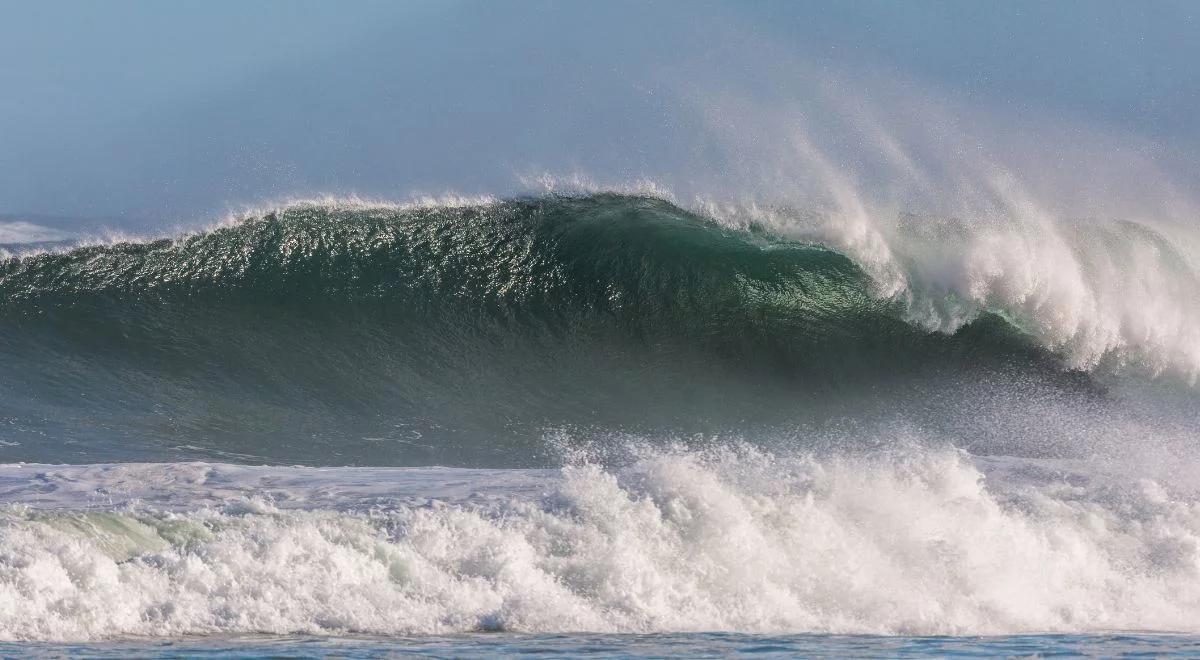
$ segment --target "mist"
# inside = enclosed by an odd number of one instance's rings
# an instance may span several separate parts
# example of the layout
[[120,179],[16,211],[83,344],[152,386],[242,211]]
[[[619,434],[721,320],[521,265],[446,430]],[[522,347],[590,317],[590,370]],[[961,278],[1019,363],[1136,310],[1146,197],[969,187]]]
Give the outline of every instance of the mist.
[[276,2],[159,4],[60,2],[0,5],[0,158],[0,214],[137,220],[163,226],[210,220],[232,208],[290,197],[329,194],[401,199],[419,194],[521,194],[552,180],[620,187],[650,181],[689,204],[697,198],[801,204],[858,204],[965,214],[1011,207],[1017,197],[1074,214],[1189,215],[1194,204],[1200,112],[1200,77],[1188,63],[1200,58],[1193,8],[1185,3],[1119,4],[1083,3],[1012,3],[994,7],[868,2],[835,7],[814,3],[703,3],[687,6],[652,3],[358,3],[335,6]]

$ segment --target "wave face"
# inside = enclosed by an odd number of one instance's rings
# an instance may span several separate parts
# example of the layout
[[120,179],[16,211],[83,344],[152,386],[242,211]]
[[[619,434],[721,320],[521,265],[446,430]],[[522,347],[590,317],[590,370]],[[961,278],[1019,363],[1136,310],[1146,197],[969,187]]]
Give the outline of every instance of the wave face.
[[1083,395],[1097,388],[1000,316],[986,314],[952,334],[932,332],[908,322],[903,301],[878,296],[868,275],[847,256],[823,246],[778,237],[760,228],[733,229],[655,198],[603,195],[409,207],[332,204],[296,204],[183,238],[91,246],[14,258],[0,264],[0,412],[12,460],[51,461],[225,459],[279,463],[525,465],[538,463],[540,438],[547,429],[592,427],[633,432],[715,433],[814,424],[902,409],[941,408],[931,419],[949,420],[953,391],[977,387],[983,376]]

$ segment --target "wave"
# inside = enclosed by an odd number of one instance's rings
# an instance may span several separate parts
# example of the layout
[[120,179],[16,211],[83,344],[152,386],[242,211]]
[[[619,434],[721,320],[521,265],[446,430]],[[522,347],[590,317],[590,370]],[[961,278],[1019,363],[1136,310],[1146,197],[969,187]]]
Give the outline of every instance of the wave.
[[1129,220],[1063,219],[1029,207],[1016,214],[989,212],[971,219],[870,211],[860,206],[853,212],[799,213],[791,209],[704,205],[711,214],[734,226],[765,226],[778,235],[813,241],[840,250],[871,276],[875,295],[903,303],[905,319],[932,332],[952,333],[988,313],[999,315],[1041,346],[1058,354],[1070,369],[1180,378],[1194,384],[1200,371],[1200,306],[1194,293],[1200,286],[1200,245],[1189,231]]
[[[632,314],[703,301],[712,293],[739,312],[753,303],[782,309],[849,326],[855,314],[892,314],[900,303],[905,319],[923,328],[950,334],[990,312],[1064,358],[1070,368],[1092,369],[1107,358],[1117,362],[1140,361],[1147,369],[1194,374],[1198,339],[1187,327],[1194,316],[1189,293],[1197,284],[1194,259],[1180,243],[1148,225],[1126,222],[1076,224],[1073,231],[1018,218],[965,220],[911,215],[849,219],[840,214],[702,203],[694,213],[672,205],[669,195],[650,187],[650,193],[608,193],[503,201],[491,197],[428,199],[402,205],[333,198],[292,203],[281,208],[242,215],[197,235],[149,241],[114,239],[65,254],[10,254],[0,285],[8,308],[16,301],[58,301],[58,296],[174,294],[267,297],[296,304],[372,299],[435,306],[459,302],[539,313],[588,304],[598,311]],[[693,325],[718,304],[696,307]],[[1133,298],[1148,310],[1137,316],[1129,306]]]
[[67,232],[38,225],[28,221],[20,220],[0,220],[0,246],[40,243],[49,243],[67,240],[70,236]]
[[[596,194],[403,205],[329,201],[289,204],[180,237],[37,249],[0,263],[0,459],[0,565],[0,640],[76,641],[140,635],[679,631],[973,634],[1126,630],[1197,631],[1197,390],[1187,382],[1194,269],[1182,244],[1132,222],[1090,225],[1052,244],[1036,227],[926,218],[854,228],[816,213],[753,208],[688,211],[656,196]],[[250,467],[256,464],[370,467]]]
[[1097,391],[1096,385],[1000,314],[985,314],[952,334],[931,332],[908,321],[905,301],[876,295],[874,280],[848,256],[822,245],[782,238],[760,227],[734,228],[656,198],[603,194],[439,205],[295,204],[180,238],[83,246],[0,262],[0,416],[8,422],[5,453],[14,460],[49,461],[223,459],[324,464],[528,464],[543,429],[574,426],[715,433],[826,420],[913,405],[879,396],[882,390],[930,398],[930,387],[969,387],[984,374],[1073,391]]
[[[633,448],[629,461],[607,467],[583,460],[553,472],[420,470],[314,470],[189,464],[2,468],[8,495],[31,506],[0,511],[0,640],[79,641],[137,635],[246,634],[443,634],[472,631],[563,632],[731,631],[974,635],[1021,632],[1196,631],[1200,605],[1196,493],[1174,491],[1155,481],[1111,477],[1061,461],[980,460],[952,450],[899,450],[870,454],[777,454],[728,443],[703,450]],[[111,507],[103,496],[127,491],[168,506]],[[99,495],[92,506],[56,495],[57,488]],[[169,505],[206,491],[214,495],[174,512]],[[491,494],[463,498],[464,484]]]
[[[1045,307],[1046,298],[1009,308],[972,305],[947,292],[938,304],[969,316],[938,332],[913,318],[932,298],[914,288],[880,293],[885,280],[841,241],[798,240],[777,214],[754,221],[686,211],[659,197],[597,194],[402,206],[331,201],[293,204],[178,238],[110,243],[37,253],[0,262],[0,420],[6,421],[4,453],[14,460],[47,461],[227,459],[294,463],[530,465],[545,429],[591,427],[639,432],[746,434],[757,429],[836,424],[912,411],[918,425],[964,426],[964,410],[1020,408],[1036,415],[1057,406],[1089,409],[1108,387],[1099,367],[1083,372],[1022,310]],[[977,445],[1011,446],[1010,422],[996,419]],[[1166,239],[1143,233],[1168,262]]]

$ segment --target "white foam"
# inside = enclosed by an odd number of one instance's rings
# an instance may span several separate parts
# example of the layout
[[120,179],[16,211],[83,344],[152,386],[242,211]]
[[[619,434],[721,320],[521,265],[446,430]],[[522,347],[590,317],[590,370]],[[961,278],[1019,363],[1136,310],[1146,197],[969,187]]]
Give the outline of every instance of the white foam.
[[157,511],[183,511],[200,508],[218,508],[235,501],[265,500],[278,510],[309,509],[362,510],[424,505],[434,500],[473,505],[520,496],[536,496],[551,485],[558,472],[545,470],[468,469],[436,467],[400,468],[376,467],[351,468],[258,466],[196,462],[160,464],[150,463],[123,463],[80,465],[0,464],[0,501],[39,510],[104,510],[151,507]]
[[[864,457],[781,456],[738,446],[699,451],[645,451],[620,470],[580,463],[555,476],[517,471],[513,476],[543,485],[498,498],[395,502],[387,510],[317,508],[283,509],[244,491],[193,510],[165,512],[140,507],[81,512],[12,506],[0,521],[0,640],[84,640],[126,635],[269,633],[444,633],[473,630],[638,632],[711,630],[939,634],[980,634],[1028,631],[1200,630],[1200,509],[1194,496],[1151,481],[1104,479],[1062,464],[999,460],[978,464],[958,452],[917,450]],[[162,475],[220,470],[236,481],[234,468],[192,465],[130,468],[161,487],[195,488],[196,479],[164,479]],[[43,483],[62,483],[77,469],[99,488],[112,474],[88,467],[60,469]],[[289,469],[239,470],[253,483],[270,474],[292,479],[291,490],[316,472],[286,476]],[[390,486],[371,472],[375,496]],[[325,475],[315,489],[328,493],[335,480]],[[30,467],[31,484],[49,468]],[[355,484],[352,469],[333,472]],[[405,490],[403,470],[391,473]],[[351,485],[350,500],[364,501]]]
[[581,172],[577,172],[564,176],[559,176],[549,172],[542,172],[535,175],[530,174],[517,177],[523,188],[543,194],[575,196],[603,193],[656,198],[674,204],[678,203],[676,196],[668,186],[649,177],[643,177],[627,182],[615,183],[611,181],[601,182]]
[[848,255],[872,277],[877,296],[902,300],[909,320],[931,331],[953,333],[988,310],[1001,312],[1047,348],[1062,354],[1072,368],[1091,370],[1103,363],[1151,375],[1169,372],[1195,382],[1200,372],[1200,279],[1186,243],[1152,227],[1130,222],[1093,222],[1080,224],[1021,216],[984,223],[926,217],[916,221],[882,211],[855,213],[848,218],[840,212],[800,213],[784,208],[705,203],[700,210],[720,221],[738,226],[760,224],[783,236],[828,245]]
[[457,208],[490,206],[499,203],[500,199],[491,195],[462,195],[457,193],[448,192],[440,194],[415,194],[403,199],[391,199],[379,197],[370,197],[354,194],[332,194],[286,197],[272,202],[247,205],[227,211],[217,223],[208,226],[202,231],[207,232],[223,226],[257,220],[269,214],[293,208],[313,207],[337,211],[378,212],[391,212],[427,208]]
[[850,256],[874,279],[878,295],[904,301],[911,320],[935,331],[952,332],[987,308],[1002,310],[1045,346],[1061,353],[1072,367],[1090,369],[1111,364],[1153,374],[1172,372],[1194,381],[1200,373],[1200,241],[1195,218],[1200,217],[1200,184],[1184,153],[1141,135],[1119,133],[1060,114],[992,107],[891,71],[861,70],[850,64],[817,67],[777,48],[746,56],[771,60],[760,64],[780,80],[765,93],[746,84],[704,88],[691,77],[677,92],[702,130],[704,159],[682,165],[677,176],[663,178],[682,198],[697,197],[697,208],[737,225],[753,219],[784,235],[828,245]]

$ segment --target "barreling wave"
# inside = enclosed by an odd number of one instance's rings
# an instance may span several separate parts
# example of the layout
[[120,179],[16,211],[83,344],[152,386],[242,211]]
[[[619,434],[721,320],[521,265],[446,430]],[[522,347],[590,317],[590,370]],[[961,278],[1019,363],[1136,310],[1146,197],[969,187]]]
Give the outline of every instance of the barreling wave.
[[320,203],[294,204],[181,238],[89,246],[10,259],[0,264],[0,414],[14,459],[47,460],[47,436],[79,461],[120,436],[116,458],[247,457],[299,462],[454,461],[467,464],[530,461],[518,446],[532,429],[571,425],[709,432],[821,419],[897,404],[880,394],[901,391],[928,398],[931,390],[1008,377],[1090,392],[1097,386],[1056,345],[1040,343],[1039,316],[1022,316],[1023,307],[972,306],[943,291],[941,303],[968,315],[940,333],[912,320],[931,299],[913,288],[880,296],[879,269],[834,239],[822,245],[763,223],[723,223],[651,197],[600,194],[421,206]]

